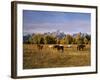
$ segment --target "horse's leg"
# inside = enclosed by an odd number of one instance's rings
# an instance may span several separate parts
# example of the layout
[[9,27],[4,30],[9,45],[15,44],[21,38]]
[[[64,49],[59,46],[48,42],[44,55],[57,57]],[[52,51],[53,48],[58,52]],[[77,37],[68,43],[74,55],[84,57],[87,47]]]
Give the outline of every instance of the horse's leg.
[[79,50],[79,47],[77,45],[77,50]]
[[79,48],[79,52],[81,50],[80,46]]
[[83,50],[84,46],[83,48],[82,46],[82,52]]
[[58,52],[60,50],[58,46],[57,48]]
[[62,51],[63,53],[64,49],[62,46]]

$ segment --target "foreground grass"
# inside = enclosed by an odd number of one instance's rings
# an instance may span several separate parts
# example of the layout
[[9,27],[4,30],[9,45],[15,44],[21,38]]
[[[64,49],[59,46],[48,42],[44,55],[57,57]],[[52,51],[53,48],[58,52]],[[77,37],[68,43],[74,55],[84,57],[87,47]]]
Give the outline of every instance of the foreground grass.
[[84,51],[77,51],[76,47],[70,48],[64,48],[64,52],[58,51],[55,49],[48,48],[48,44],[47,46],[46,44],[42,50],[38,50],[36,46],[37,45],[28,44],[24,44],[23,49],[24,47],[23,52],[23,68],[25,69],[40,68],[45,68],[60,67],[69,67],[84,66],[89,66],[90,64],[90,48],[88,47],[83,50]]

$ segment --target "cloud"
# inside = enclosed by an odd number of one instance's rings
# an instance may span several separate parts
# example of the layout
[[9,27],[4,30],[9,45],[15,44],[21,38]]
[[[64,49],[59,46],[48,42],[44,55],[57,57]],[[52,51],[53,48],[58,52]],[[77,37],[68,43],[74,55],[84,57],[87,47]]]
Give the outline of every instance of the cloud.
[[24,26],[24,33],[33,33],[38,32],[42,33],[46,32],[50,32],[54,31],[59,30],[66,33],[82,32],[86,33],[90,33],[90,29],[91,31],[90,27],[91,27],[90,21],[86,20],[74,20],[76,21],[72,20],[74,21],[66,21],[59,23],[61,22],[57,23],[50,23],[48,22],[44,23],[46,22],[42,23],[32,23],[24,24],[23,28]]

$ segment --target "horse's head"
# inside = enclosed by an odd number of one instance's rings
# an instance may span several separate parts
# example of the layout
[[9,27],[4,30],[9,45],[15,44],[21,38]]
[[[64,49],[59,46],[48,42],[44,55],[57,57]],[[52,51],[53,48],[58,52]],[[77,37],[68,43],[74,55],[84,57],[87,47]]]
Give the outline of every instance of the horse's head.
[[86,47],[85,43],[84,45],[83,43],[83,47]]

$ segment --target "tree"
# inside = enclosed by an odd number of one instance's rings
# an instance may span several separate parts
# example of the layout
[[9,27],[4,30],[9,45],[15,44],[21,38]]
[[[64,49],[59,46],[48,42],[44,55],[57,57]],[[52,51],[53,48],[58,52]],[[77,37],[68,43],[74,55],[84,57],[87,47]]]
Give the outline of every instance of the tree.
[[60,40],[60,44],[66,44],[66,42],[65,38],[64,38]]
[[45,38],[41,37],[40,44],[44,44],[45,42],[44,43],[44,39]]
[[68,33],[64,39],[67,44],[72,44],[73,42],[73,37],[69,34]]
[[85,38],[85,42],[88,44],[92,43],[91,42],[91,36],[87,34],[86,34]]
[[28,41],[31,45],[33,43],[32,40],[32,36],[30,36],[28,40]]
[[90,43],[89,42],[87,38],[84,38],[84,43],[86,44]]
[[45,44],[55,44],[56,42],[56,38],[52,36],[48,35],[46,36],[45,37]]
[[84,37],[81,33],[81,32],[77,34],[76,39],[76,43],[79,44],[83,44],[84,42]]
[[30,42],[29,43],[29,38],[32,36],[28,34],[28,35],[23,36],[23,43],[29,44]]
[[30,40],[32,42],[30,43],[39,44],[44,44],[44,38],[42,34],[36,34],[32,36]]
[[76,40],[77,39],[73,37],[73,41],[72,44],[77,44]]
[[61,40],[58,38],[56,38],[56,43],[59,44],[60,44]]

